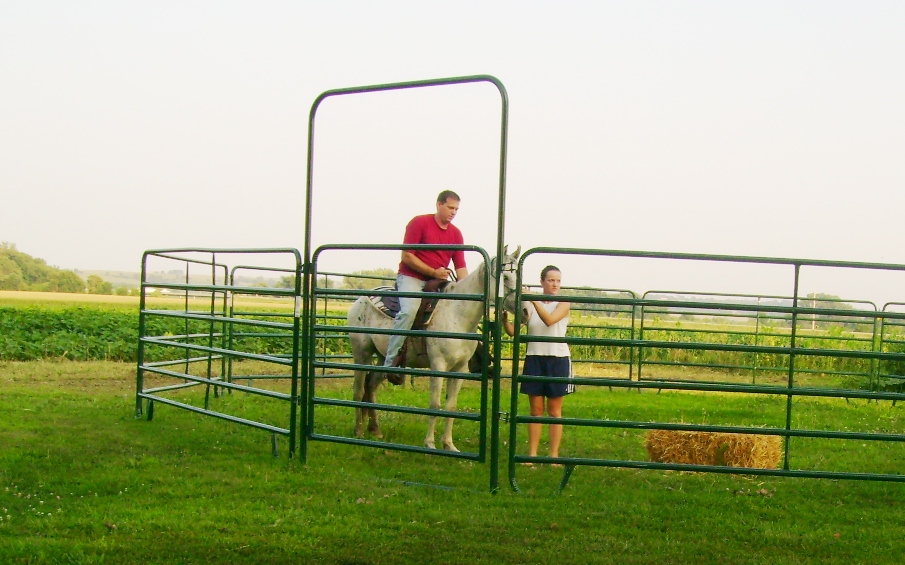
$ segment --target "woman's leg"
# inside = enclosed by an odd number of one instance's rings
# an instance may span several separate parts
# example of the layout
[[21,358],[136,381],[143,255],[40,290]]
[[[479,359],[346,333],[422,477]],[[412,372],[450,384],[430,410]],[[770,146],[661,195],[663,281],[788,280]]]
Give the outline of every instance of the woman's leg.
[[[529,456],[536,456],[541,433],[542,424],[538,423],[528,423]],[[543,416],[544,412],[544,403],[545,397],[539,396],[529,395],[530,416]]]
[[[560,424],[552,424],[549,426],[550,448],[550,457],[559,457],[559,449],[563,432],[563,426]],[[562,418],[562,410],[563,402],[565,397],[547,398],[547,415],[551,417],[558,418]]]

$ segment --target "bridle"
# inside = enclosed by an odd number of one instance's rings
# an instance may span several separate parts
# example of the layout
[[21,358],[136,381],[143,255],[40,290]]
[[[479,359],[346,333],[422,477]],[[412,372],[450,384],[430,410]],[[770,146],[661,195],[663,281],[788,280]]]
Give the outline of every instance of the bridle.
[[[500,272],[501,276],[505,273],[509,273],[516,274],[518,269],[517,268],[517,263],[511,259],[503,264]],[[500,290],[503,290],[503,294],[502,305],[505,305],[510,295],[515,294],[518,285],[514,285],[512,289],[505,289],[505,282]]]

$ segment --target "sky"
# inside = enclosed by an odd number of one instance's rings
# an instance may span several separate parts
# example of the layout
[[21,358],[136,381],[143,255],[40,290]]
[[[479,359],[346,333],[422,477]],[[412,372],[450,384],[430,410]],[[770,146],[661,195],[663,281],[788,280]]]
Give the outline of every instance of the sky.
[[[138,271],[144,250],[173,247],[303,248],[309,111],[317,95],[329,89],[477,74],[495,75],[505,86],[510,103],[504,240],[511,245],[821,259],[905,264],[901,211],[905,200],[905,4],[899,1],[617,2],[355,2],[69,2],[0,0],[0,239],[61,268]],[[468,243],[496,250],[501,98],[494,86],[483,83],[328,98],[315,115],[312,244],[401,242],[405,224],[413,215],[433,212],[436,193],[451,188],[463,197],[456,222]],[[527,264],[531,276],[549,261],[562,267],[564,284],[611,288],[789,295],[794,275],[789,267],[535,255]],[[889,272],[803,269],[800,292],[826,292],[854,299],[905,301],[905,277]],[[318,267],[344,271],[396,266],[396,252],[324,252]]]

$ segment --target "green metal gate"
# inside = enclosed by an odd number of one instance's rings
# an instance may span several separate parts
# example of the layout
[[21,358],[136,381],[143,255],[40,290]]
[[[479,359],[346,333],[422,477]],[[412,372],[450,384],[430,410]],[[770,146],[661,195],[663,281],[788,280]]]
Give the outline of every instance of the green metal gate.
[[[304,259],[305,263],[303,288],[312,290],[304,296],[302,340],[308,346],[303,370],[308,398],[304,403],[301,417],[307,431],[301,436],[300,449],[302,461],[307,457],[307,441],[338,441],[386,447],[383,443],[372,444],[366,441],[315,434],[316,407],[339,403],[316,396],[314,386],[317,370],[332,367],[331,361],[315,361],[314,341],[323,338],[317,332],[334,331],[317,324],[315,302],[325,289],[318,289],[316,283],[317,276],[316,263],[318,254],[341,248],[341,246],[322,246],[312,254],[312,228],[314,183],[315,121],[318,109],[323,101],[332,97],[476,83],[489,83],[496,87],[501,97],[500,146],[499,160],[496,257],[502,257],[505,213],[506,171],[508,133],[508,96],[504,86],[497,78],[487,75],[468,76],[366,86],[325,91],[313,102],[309,116]],[[499,375],[499,363],[493,363],[493,374],[488,373],[486,358],[482,376],[482,389],[490,388],[490,406],[482,394],[480,421],[482,432],[481,446],[478,453],[461,456],[484,460],[484,428],[489,424],[490,489],[495,491],[498,487],[499,421],[488,415],[497,414],[500,400]],[[498,360],[500,356],[499,324],[494,323],[484,328],[485,344],[490,334],[494,345],[492,359]],[[500,302],[499,291],[501,262],[496,260],[495,286],[493,290],[496,310]],[[361,246],[361,249],[403,249],[402,245]],[[422,448],[398,445],[393,448],[416,451]],[[465,247],[480,252],[488,262],[488,255],[478,247]],[[471,419],[470,415],[456,413],[455,417]],[[430,413],[421,409],[409,409],[414,413]],[[425,377],[431,372],[412,372]],[[344,407],[355,408],[348,402],[341,402]],[[440,451],[432,451],[439,455],[451,455]],[[464,296],[460,299],[477,299]],[[383,410],[392,409],[384,405]]]
[[[144,414],[143,402],[147,403],[147,419],[152,420],[155,402],[271,432],[274,454],[278,436],[287,436],[289,455],[293,456],[297,442],[297,414],[301,381],[299,357],[302,255],[295,249],[232,249],[185,248],[145,251],[142,262],[135,414],[138,418]],[[224,412],[222,408],[212,406],[211,393],[216,398],[223,393],[240,392],[262,400],[281,404],[284,417],[267,422]],[[277,288],[243,286],[225,260],[261,261],[239,267],[269,274],[290,273],[291,287]],[[248,370],[236,371],[236,361],[249,365]],[[240,298],[252,301],[253,306],[246,306]],[[233,382],[237,377],[246,380],[247,384]],[[173,280],[174,273],[183,278],[180,282]],[[156,262],[157,270],[150,269],[150,262]]]
[[[905,312],[894,312],[893,302],[879,311],[870,301],[848,301],[849,309],[839,309],[799,295],[801,269],[829,267],[871,273],[886,271],[905,272],[905,265],[583,249],[535,248],[525,253],[520,261],[520,285],[525,261],[535,255],[569,255],[587,258],[617,257],[644,260],[698,261],[788,268],[789,303],[754,300],[755,296],[710,294],[702,301],[681,293],[666,292],[646,294],[643,298],[594,297],[563,294],[557,299],[577,305],[590,304],[629,307],[638,313],[632,339],[572,332],[563,341],[518,334],[514,337],[510,415],[509,454],[509,483],[517,490],[517,463],[564,463],[563,487],[577,465],[862,480],[905,481],[899,463],[904,457],[905,429],[851,431],[826,425],[806,425],[797,404],[813,399],[862,399],[872,402],[905,400],[900,386],[905,372],[905,339],[898,330],[905,325]],[[639,366],[636,378],[595,372],[572,380],[587,391],[617,390],[658,391],[707,395],[726,394],[773,400],[782,407],[782,421],[763,421],[752,425],[691,423],[647,418],[565,417],[561,419],[519,414],[519,382],[551,380],[519,374],[523,343],[554,340],[567,343],[573,348],[635,348]],[[742,468],[733,466],[656,462],[639,457],[595,457],[578,454],[557,459],[518,453],[519,427],[530,423],[563,424],[565,429],[590,428],[640,434],[648,430],[664,430],[777,436],[782,439],[783,453],[780,468]],[[821,468],[795,462],[812,460],[800,455],[807,440],[840,442],[861,450],[879,444],[892,450],[891,459],[878,458],[870,462],[874,469],[856,471]],[[757,319],[757,325],[720,331],[688,331],[679,320],[690,313]],[[862,330],[831,339],[806,329],[818,322],[847,325]],[[652,366],[657,355],[667,360],[655,363],[687,370],[686,377],[648,375],[640,369]],[[769,370],[780,376],[781,382],[755,381],[750,375],[755,366],[764,373],[766,357],[772,359]],[[645,327],[645,312],[677,317],[672,327],[661,319],[653,330],[649,316]],[[767,332],[759,323],[764,319],[782,319],[784,329]],[[714,378],[715,371],[701,377],[695,374],[706,369],[725,372],[727,378]],[[518,298],[543,299],[543,294],[526,294]],[[718,361],[703,362],[701,354],[709,354]],[[879,379],[888,384],[891,380],[896,387],[880,386]],[[637,446],[624,452],[641,453]]]

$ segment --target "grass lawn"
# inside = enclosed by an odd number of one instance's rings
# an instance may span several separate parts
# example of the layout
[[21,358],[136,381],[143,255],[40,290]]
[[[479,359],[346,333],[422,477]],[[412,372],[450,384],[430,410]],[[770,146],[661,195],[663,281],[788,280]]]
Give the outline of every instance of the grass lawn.
[[[0,563],[282,563],[375,564],[410,563],[548,563],[553,564],[624,563],[900,563],[905,549],[905,484],[770,478],[578,467],[564,492],[557,494],[560,472],[548,466],[519,470],[520,494],[503,487],[495,497],[487,493],[487,466],[418,454],[311,442],[307,465],[287,458],[284,439],[277,459],[270,456],[270,437],[263,432],[159,405],[152,422],[134,418],[134,365],[117,363],[0,362]],[[602,392],[569,397],[572,413],[633,411],[648,407],[668,417],[700,418],[701,402],[714,415],[727,401],[719,397]],[[871,427],[901,428],[900,407],[841,402],[801,413],[819,425],[823,418]],[[424,419],[384,418],[384,433],[403,441],[421,441]],[[258,405],[246,395],[234,394],[214,401],[235,413],[258,412],[279,419],[281,406]],[[567,430],[563,450],[590,451],[601,442],[591,432]],[[819,456],[858,468],[862,463],[855,455],[816,450],[802,458],[819,466]],[[324,413],[324,427],[347,434],[351,425],[348,413]],[[764,407],[743,398],[732,408],[742,420]],[[475,439],[468,425],[456,429],[456,440],[464,450]],[[383,390],[382,402],[406,395],[426,395],[424,391]],[[618,448],[630,455],[638,453],[635,441]],[[410,480],[449,488],[406,484]],[[461,406],[469,404],[469,391],[464,391]],[[336,395],[346,384],[336,383]]]

